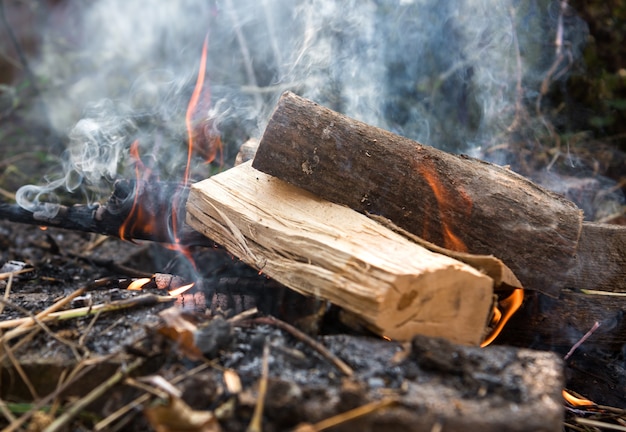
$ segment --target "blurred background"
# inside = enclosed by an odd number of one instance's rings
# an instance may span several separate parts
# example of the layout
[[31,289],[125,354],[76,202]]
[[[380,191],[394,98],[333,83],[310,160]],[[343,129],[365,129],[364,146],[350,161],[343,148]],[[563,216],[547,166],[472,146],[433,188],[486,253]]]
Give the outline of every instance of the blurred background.
[[[15,199],[26,208],[47,201],[93,202],[107,198],[116,179],[133,177],[137,160],[130,155],[131,144],[137,140],[141,161],[163,179],[179,179],[187,161],[185,113],[198,76],[203,44],[207,39],[207,64],[200,103],[193,111],[193,129],[201,144],[192,157],[191,176],[197,181],[232,165],[240,145],[251,137],[259,138],[280,94],[288,89],[350,116],[444,150],[466,154],[505,165],[578,203],[588,220],[624,224],[624,192],[626,188],[626,6],[621,1],[477,0],[183,0],[175,2],[108,0],[0,0],[0,188],[5,199]],[[214,152],[215,136],[223,142],[224,162],[206,163],[207,153]]]

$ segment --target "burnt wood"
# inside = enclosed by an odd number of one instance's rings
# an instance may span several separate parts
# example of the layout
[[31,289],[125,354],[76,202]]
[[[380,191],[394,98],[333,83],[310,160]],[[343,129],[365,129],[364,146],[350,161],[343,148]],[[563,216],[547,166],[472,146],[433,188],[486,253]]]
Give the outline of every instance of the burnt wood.
[[526,288],[557,296],[566,283],[562,274],[576,266],[575,255],[582,226],[582,211],[571,202],[537,185],[508,169],[462,155],[450,154],[352,119],[287,91],[281,98],[266,128],[253,163],[254,167],[331,201],[346,205],[360,212],[384,216],[402,228],[433,243],[449,249],[479,254],[493,254],[510,267]]
[[[102,204],[77,205],[69,206],[53,203],[41,203],[40,208],[33,211],[27,210],[16,204],[0,203],[0,218],[14,222],[42,226],[47,226],[119,237],[129,240],[147,240],[165,243],[174,243],[173,232],[177,233],[178,244],[211,246],[215,244],[201,234],[191,229],[184,223],[185,215],[185,205],[190,188],[179,183],[161,182],[137,182],[133,180],[120,180],[115,183],[113,193],[106,203]],[[121,230],[127,218],[129,222],[121,237]],[[172,218],[174,210],[178,217]],[[133,203],[137,204],[134,208]]]

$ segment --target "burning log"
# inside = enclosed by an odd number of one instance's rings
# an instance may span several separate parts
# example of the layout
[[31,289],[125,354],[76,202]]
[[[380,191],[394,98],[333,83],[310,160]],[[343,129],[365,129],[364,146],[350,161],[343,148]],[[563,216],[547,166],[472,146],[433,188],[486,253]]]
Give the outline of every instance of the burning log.
[[571,202],[538,186],[508,169],[464,156],[449,154],[352,119],[288,92],[282,96],[268,124],[253,162],[255,168],[307,190],[322,198],[348,206],[360,212],[382,215],[409,232],[448,249],[479,254],[494,254],[510,267],[526,288],[557,296],[566,283],[562,275],[576,264],[574,259],[582,227],[582,212]]
[[245,262],[300,293],[322,297],[361,317],[369,328],[380,334],[404,341],[416,334],[444,337],[457,343],[478,344],[484,339],[493,296],[493,280],[470,266],[441,254],[435,254],[353,210],[321,199],[301,189],[252,168],[250,163],[245,163],[192,186],[187,204],[187,223],[222,245]]
[[113,192],[107,203],[101,204],[67,206],[54,203],[42,203],[39,209],[33,212],[14,204],[0,203],[0,218],[15,222],[43,226],[49,226],[78,231],[110,235],[131,240],[147,240],[165,243],[174,243],[176,239],[180,244],[212,246],[214,244],[204,236],[192,230],[184,224],[185,204],[190,189],[178,183],[158,182],[137,182],[133,180],[120,180],[115,183]]

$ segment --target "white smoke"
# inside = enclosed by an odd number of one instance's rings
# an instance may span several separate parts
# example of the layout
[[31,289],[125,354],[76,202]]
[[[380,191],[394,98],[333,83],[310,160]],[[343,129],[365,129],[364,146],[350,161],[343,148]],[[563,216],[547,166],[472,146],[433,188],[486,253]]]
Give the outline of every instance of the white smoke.
[[[514,122],[519,103],[531,100],[555,57],[555,37],[559,15],[559,1],[471,0],[183,0],[175,1],[73,0],[56,12],[62,19],[51,21],[40,58],[36,59],[35,74],[48,80],[43,94],[52,125],[69,137],[62,170],[44,186],[27,186],[18,191],[18,203],[32,210],[45,200],[52,201],[55,189],[88,190],[90,199],[98,199],[115,178],[133,176],[127,149],[135,139],[140,139],[143,155],[149,155],[164,172],[176,173],[185,159],[184,115],[198,69],[202,41],[209,34],[207,81],[213,97],[203,116],[212,118],[226,143],[227,164],[233,157],[237,146],[249,136],[259,136],[280,94],[288,89],[356,118],[437,147],[457,152],[485,145]],[[585,32],[584,23],[574,18],[565,24],[569,36]],[[582,45],[570,37],[573,54]],[[73,28],[55,26],[53,22],[74,23]]]

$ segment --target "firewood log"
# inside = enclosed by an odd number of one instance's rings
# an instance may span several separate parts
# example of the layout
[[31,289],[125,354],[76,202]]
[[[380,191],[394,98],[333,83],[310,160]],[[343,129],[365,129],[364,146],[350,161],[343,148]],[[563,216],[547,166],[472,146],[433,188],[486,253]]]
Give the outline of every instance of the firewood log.
[[394,339],[407,340],[416,334],[442,337],[458,343],[476,345],[484,338],[493,295],[493,280],[470,266],[447,256],[431,252],[376,222],[346,207],[332,203],[255,169],[248,162],[192,185],[187,203],[187,224],[217,242],[248,264],[296,291],[326,299],[359,316],[371,330]]
[[288,92],[282,96],[265,130],[253,163],[255,168],[307,190],[325,199],[348,206],[362,213],[368,212],[386,217],[402,228],[433,243],[450,249],[478,254],[493,254],[510,267],[526,288],[557,296],[565,284],[563,274],[576,265],[574,258],[582,226],[582,212],[571,202],[541,187],[505,168],[465,156],[450,154],[352,119]]

